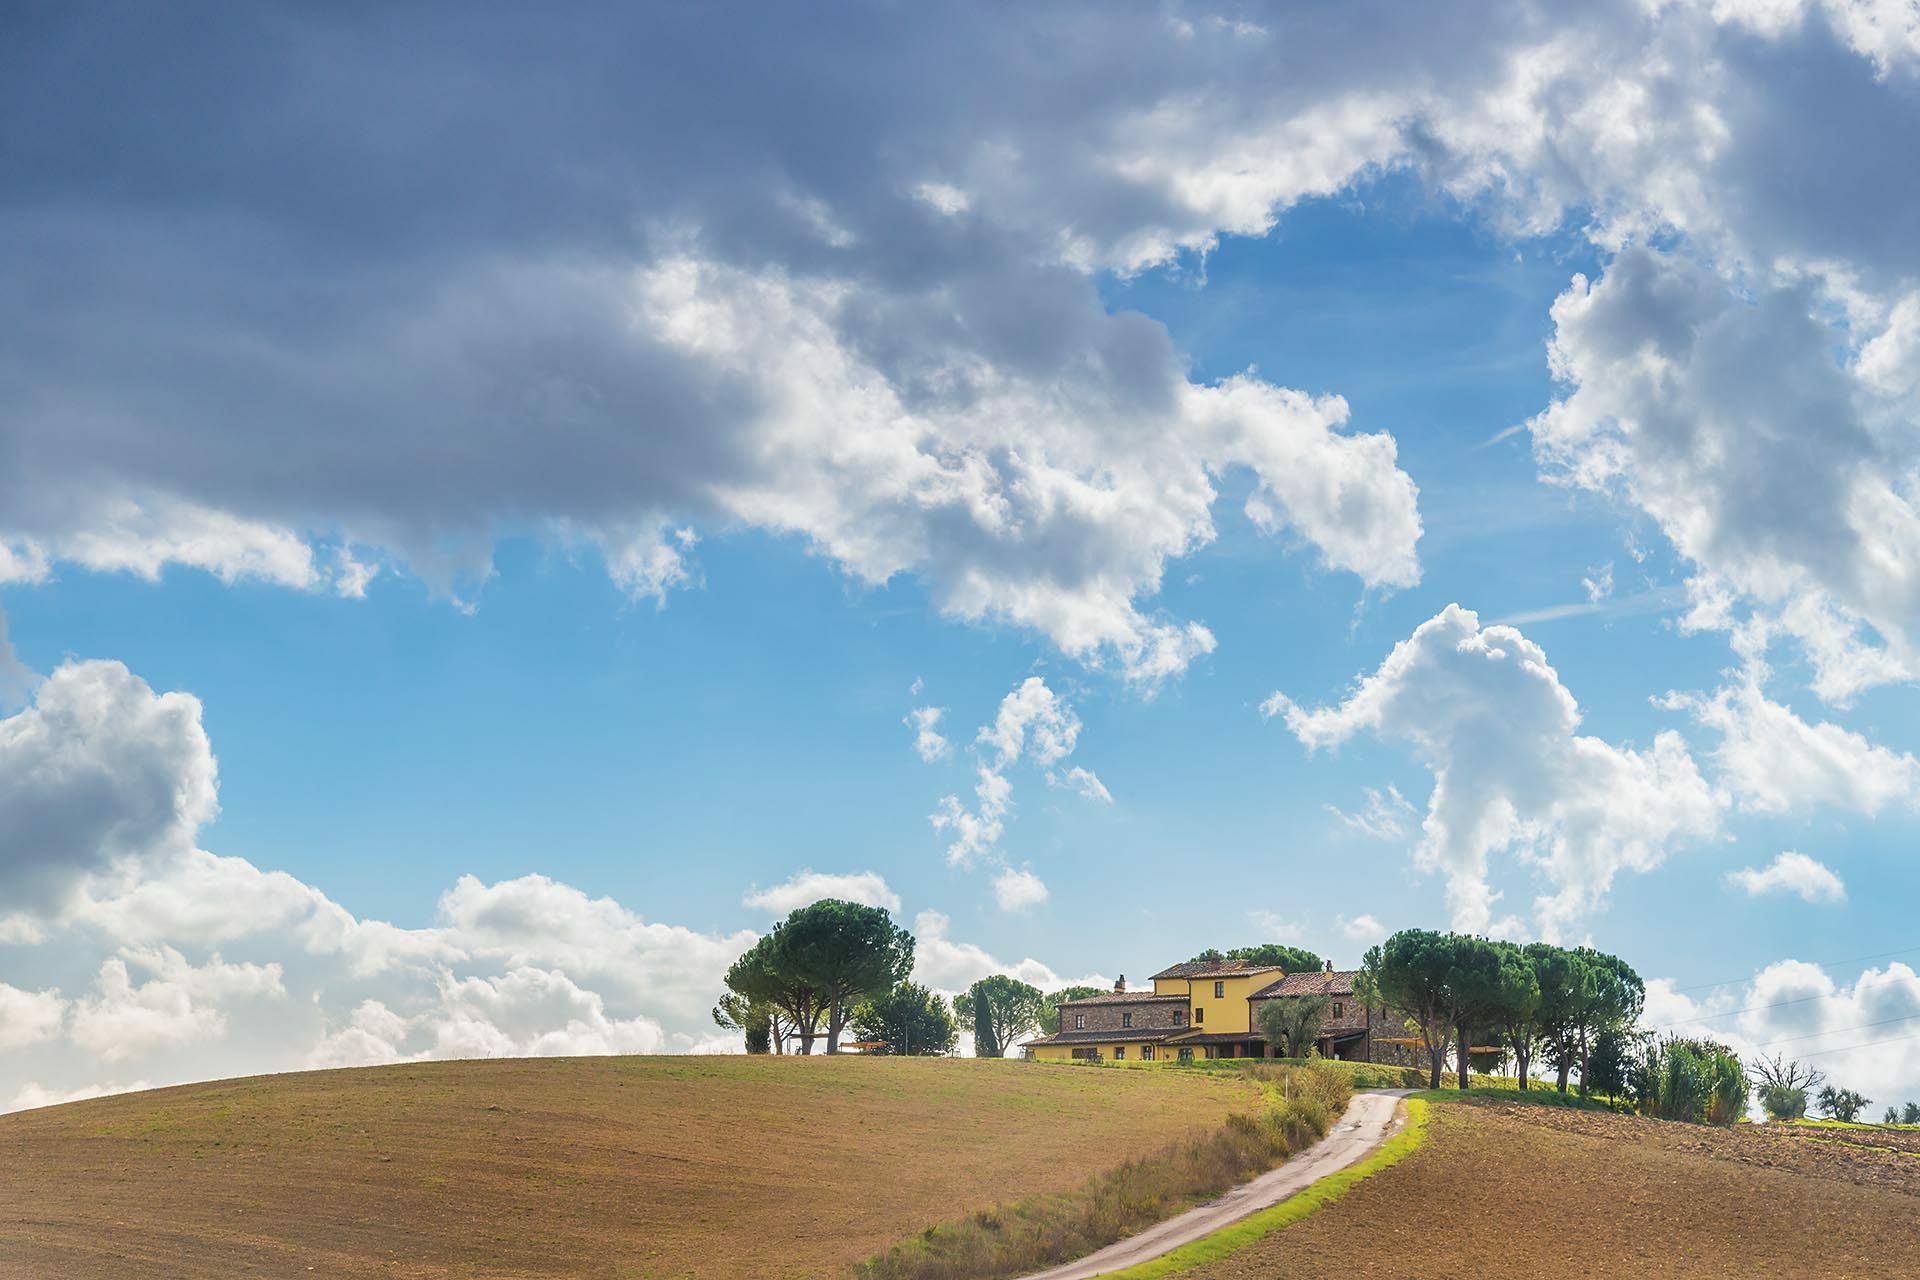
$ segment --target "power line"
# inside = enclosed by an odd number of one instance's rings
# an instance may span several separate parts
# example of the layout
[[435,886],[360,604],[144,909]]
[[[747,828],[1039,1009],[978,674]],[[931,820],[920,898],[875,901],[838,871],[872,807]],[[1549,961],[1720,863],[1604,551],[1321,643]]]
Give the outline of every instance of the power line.
[[1920,1020],[1920,1013],[1912,1013],[1855,1026],[1829,1029],[1765,1042],[1757,1042],[1753,1047],[1757,1048],[1772,1047],[1804,1040],[1868,1029],[1891,1024]]
[[1811,1058],[1836,1053],[1842,1053],[1889,1043],[1893,1043],[1916,1039],[1920,1039],[1920,1031],[1909,1035],[1887,1038],[1853,1045],[1821,1050],[1802,1054],[1801,1058]]
[[[1847,999],[1858,994],[1862,987],[1857,983],[1852,992],[1835,992],[1808,996],[1761,1005],[1755,1005],[1742,1008],[1664,1024],[1671,1027],[1689,1026],[1748,1013],[1786,1007],[1818,1000]],[[1920,980],[1904,978],[1885,979],[1866,988],[1870,990],[1880,990],[1890,985],[1904,984]]]
[[[1806,962],[1817,968],[1824,969],[1834,966],[1851,964],[1920,952],[1920,945],[1903,948],[1864,956],[1820,962]],[[1676,993],[1708,989],[1750,981],[1753,975],[1748,975],[1715,982],[1703,983],[1669,989]]]

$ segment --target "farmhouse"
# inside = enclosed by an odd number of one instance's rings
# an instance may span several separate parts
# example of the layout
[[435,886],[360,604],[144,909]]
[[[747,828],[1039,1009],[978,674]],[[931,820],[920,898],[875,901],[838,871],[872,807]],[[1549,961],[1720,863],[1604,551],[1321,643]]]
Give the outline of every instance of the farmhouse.
[[1152,990],[1128,990],[1123,974],[1111,993],[1061,1003],[1059,1032],[1025,1043],[1026,1056],[1043,1061],[1177,1062],[1218,1058],[1257,1058],[1274,1056],[1260,1029],[1260,1011],[1266,1002],[1325,995],[1330,1002],[1317,1047],[1322,1056],[1357,1061],[1411,1064],[1413,1044],[1403,1024],[1380,1009],[1371,1010],[1354,998],[1354,971],[1308,971],[1289,974],[1281,968],[1228,960],[1179,963],[1152,976]]

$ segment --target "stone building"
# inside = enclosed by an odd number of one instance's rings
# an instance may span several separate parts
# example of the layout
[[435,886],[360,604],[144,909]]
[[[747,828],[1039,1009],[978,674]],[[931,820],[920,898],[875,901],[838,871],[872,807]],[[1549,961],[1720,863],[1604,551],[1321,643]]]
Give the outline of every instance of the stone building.
[[1265,1002],[1323,996],[1329,1000],[1328,1014],[1316,1046],[1323,1057],[1414,1066],[1420,1045],[1400,1020],[1380,1009],[1371,1009],[1353,997],[1355,971],[1311,971],[1289,974],[1279,967],[1232,961],[1177,964],[1152,976],[1152,989],[1128,990],[1123,974],[1111,993],[1060,1003],[1059,1031],[1023,1045],[1028,1057],[1045,1061],[1175,1062],[1222,1058],[1261,1058],[1275,1056],[1260,1029],[1259,1014]]

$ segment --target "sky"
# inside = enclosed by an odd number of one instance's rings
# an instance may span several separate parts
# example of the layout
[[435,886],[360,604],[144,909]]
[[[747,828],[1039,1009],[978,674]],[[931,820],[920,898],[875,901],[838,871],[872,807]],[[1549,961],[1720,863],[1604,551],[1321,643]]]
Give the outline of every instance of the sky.
[[949,993],[995,971],[1041,985],[1139,979],[1206,947],[1286,940],[1348,965],[1396,927],[1598,945],[1649,979],[1648,1023],[1808,1061],[1883,1105],[1920,1098],[1920,821],[1920,163],[1920,11],[1894,0],[1563,5],[856,5],[833,16],[669,6],[323,8],[90,5],[9,14],[0,67],[0,1108],[210,1077],[457,1055],[731,1051],[709,1014],[728,963],[793,907],[831,895],[883,905],[918,936],[916,978]]

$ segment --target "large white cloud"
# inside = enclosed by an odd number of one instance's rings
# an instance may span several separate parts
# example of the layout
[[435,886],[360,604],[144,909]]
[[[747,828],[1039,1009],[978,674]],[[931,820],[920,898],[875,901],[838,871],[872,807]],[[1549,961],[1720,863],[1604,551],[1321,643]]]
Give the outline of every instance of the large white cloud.
[[1713,754],[1720,782],[1741,806],[1758,814],[1779,815],[1828,804],[1872,816],[1893,805],[1920,803],[1920,759],[1872,743],[1863,736],[1832,722],[1808,723],[1789,708],[1766,697],[1757,672],[1749,671],[1744,678],[1709,695],[1667,694],[1661,705],[1689,711],[1702,726],[1721,735]]
[[1563,936],[1602,901],[1620,870],[1650,871],[1680,842],[1711,836],[1718,828],[1721,804],[1676,732],[1662,732],[1647,749],[1618,746],[1578,732],[1581,712],[1540,648],[1511,626],[1480,626],[1477,615],[1454,604],[1416,629],[1341,703],[1310,711],[1277,692],[1265,705],[1310,749],[1333,748],[1363,732],[1408,743],[1435,779],[1415,856],[1418,865],[1445,873],[1452,921],[1462,930],[1516,932],[1518,921],[1494,917],[1500,895],[1492,886],[1492,856],[1509,852],[1534,868],[1550,889],[1534,901],[1539,933]]
[[1554,304],[1553,369],[1572,390],[1530,423],[1537,452],[1549,478],[1617,496],[1646,512],[1699,572],[1693,625],[1756,629],[1746,642],[1761,650],[1770,631],[1796,637],[1815,666],[1815,688],[1830,701],[1845,702],[1865,687],[1914,673],[1913,632],[1920,617],[1920,512],[1913,486],[1920,450],[1912,446],[1914,415],[1876,394],[1866,378],[1833,358],[1836,335],[1817,295],[1805,284],[1764,287],[1758,297],[1740,295],[1716,275],[1673,255],[1631,249],[1618,256],[1599,283],[1580,280]]
[[118,662],[64,664],[40,686],[33,705],[0,721],[0,892],[11,909],[51,909],[67,903],[83,876],[134,858],[173,858],[191,851],[196,830],[217,810],[214,758],[201,724],[199,701],[184,693],[158,695]]
[[[226,963],[217,956],[197,967],[170,946],[146,951],[127,951],[106,960],[100,969],[94,991],[74,1002],[70,1035],[76,1046],[108,1063],[136,1058],[160,1046],[203,1043],[224,1036],[230,1022],[223,1004],[236,999],[286,996],[280,964]],[[134,982],[129,966],[140,968],[149,975],[143,982]]]
[[[0,1095],[24,1107],[112,1090],[127,1063],[145,1080],[169,1081],[249,1071],[459,1055],[639,1052],[718,1047],[708,1013],[728,964],[756,937],[749,929],[716,934],[645,919],[616,902],[537,875],[489,884],[463,876],[442,896],[433,925],[415,929],[359,917],[297,877],[198,848],[197,836],[215,811],[217,771],[196,698],[156,692],[116,662],[67,663],[39,686],[34,704],[0,721],[0,865],[11,878],[7,940],[20,973],[51,974],[76,996],[0,983]],[[892,892],[875,877],[843,888]]]
[[55,990],[31,992],[0,982],[0,1050],[11,1049],[53,1039],[60,1033],[68,1008],[68,1002]]

